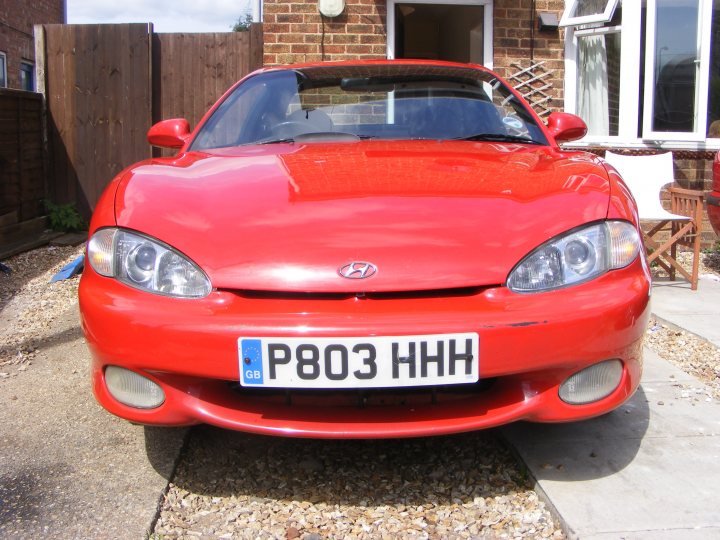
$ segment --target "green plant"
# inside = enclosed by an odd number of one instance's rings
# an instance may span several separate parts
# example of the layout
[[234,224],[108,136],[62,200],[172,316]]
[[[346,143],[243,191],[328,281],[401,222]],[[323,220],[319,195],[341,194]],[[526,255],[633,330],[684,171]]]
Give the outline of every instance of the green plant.
[[709,248],[703,248],[702,252],[707,255],[720,254],[720,241],[716,241],[716,242],[713,247]]
[[246,14],[243,18],[242,15],[232,27],[232,32],[238,32],[249,31],[252,23],[253,22],[251,14]]
[[50,221],[50,225],[53,230],[68,232],[80,231],[87,229],[87,224],[77,210],[74,203],[62,204],[57,204],[45,199],[44,203]]

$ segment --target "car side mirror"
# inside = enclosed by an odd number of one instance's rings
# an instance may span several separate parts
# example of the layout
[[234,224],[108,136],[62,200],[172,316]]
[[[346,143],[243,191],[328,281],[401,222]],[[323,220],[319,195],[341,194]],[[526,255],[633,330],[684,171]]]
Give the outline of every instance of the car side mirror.
[[165,120],[157,123],[150,128],[147,134],[147,139],[152,146],[167,148],[180,148],[184,146],[191,134],[189,124],[187,120],[183,118]]
[[568,142],[583,138],[586,134],[588,129],[586,123],[579,117],[573,114],[560,112],[552,112],[547,120],[547,127],[557,143]]

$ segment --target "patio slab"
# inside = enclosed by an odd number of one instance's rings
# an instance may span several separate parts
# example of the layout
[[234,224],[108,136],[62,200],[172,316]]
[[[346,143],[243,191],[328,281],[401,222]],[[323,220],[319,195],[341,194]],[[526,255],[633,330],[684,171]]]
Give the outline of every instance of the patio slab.
[[691,332],[707,340],[720,347],[720,322],[717,317],[720,312],[720,281],[704,277],[698,280],[698,291],[691,291],[689,282],[657,280],[653,282],[652,297],[652,311],[655,316],[671,324]]
[[559,516],[570,538],[597,539],[720,538],[720,514],[717,503],[717,487],[720,483],[720,403],[683,396],[683,386],[702,384],[675,368],[651,351],[645,349],[646,372],[640,388],[630,401],[615,411],[602,417],[570,425],[559,425],[519,423],[504,427],[503,432],[523,460]]

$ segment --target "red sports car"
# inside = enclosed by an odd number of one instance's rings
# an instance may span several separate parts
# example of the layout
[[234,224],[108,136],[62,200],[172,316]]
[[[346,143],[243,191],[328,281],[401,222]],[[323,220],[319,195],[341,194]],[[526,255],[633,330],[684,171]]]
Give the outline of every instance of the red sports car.
[[96,398],[108,411],[134,422],[171,426],[202,423],[262,434],[330,438],[412,437],[475,430],[519,420],[558,422],[584,419],[610,411],[628,399],[639,384],[643,335],[649,313],[650,276],[641,246],[634,201],[615,171],[591,154],[561,150],[557,143],[583,137],[586,125],[576,116],[554,112],[545,124],[501,77],[476,65],[404,60],[301,65],[263,69],[246,77],[226,93],[192,132],[184,119],[167,120],[152,127],[147,136],[153,145],[180,149],[176,157],[149,159],[124,170],[110,183],[94,211],[80,291],[82,322],[93,357],[92,374]]
[[720,152],[718,152],[715,157],[713,163],[713,178],[712,191],[706,195],[707,211],[709,220],[716,234],[720,235]]

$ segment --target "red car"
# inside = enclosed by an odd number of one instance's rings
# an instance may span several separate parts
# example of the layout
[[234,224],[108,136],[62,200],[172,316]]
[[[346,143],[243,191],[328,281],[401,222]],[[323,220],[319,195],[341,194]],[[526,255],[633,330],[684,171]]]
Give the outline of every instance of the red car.
[[718,152],[715,157],[713,163],[713,180],[712,191],[706,195],[707,211],[709,220],[716,234],[720,235],[720,152]]
[[479,66],[404,60],[302,65],[264,69],[247,76],[223,96],[191,133],[186,120],[166,120],[147,133],[151,144],[180,149],[176,157],[146,160],[125,170],[112,181],[98,203],[91,224],[87,267],[80,285],[82,323],[93,357],[92,376],[96,398],[108,411],[134,422],[169,426],[202,423],[262,434],[325,438],[411,437],[476,430],[519,420],[561,422],[589,418],[614,409],[630,397],[640,381],[642,341],[649,313],[650,275],[642,252],[634,202],[616,172],[590,153],[562,151],[557,143],[583,137],[587,127],[578,117],[561,113],[550,114],[546,125],[499,76]]

